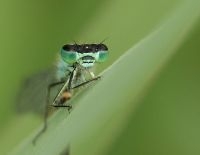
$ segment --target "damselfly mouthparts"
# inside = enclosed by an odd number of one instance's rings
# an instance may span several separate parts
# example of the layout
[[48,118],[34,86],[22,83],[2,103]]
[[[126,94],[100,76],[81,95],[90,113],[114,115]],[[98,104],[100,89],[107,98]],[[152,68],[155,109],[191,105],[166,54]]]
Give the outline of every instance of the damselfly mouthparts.
[[[33,143],[35,143],[38,137],[45,131],[47,127],[47,123],[48,109],[49,104],[53,106],[54,107],[67,107],[69,111],[73,107],[65,102],[72,98],[72,93],[73,89],[77,88],[100,78],[99,76],[95,76],[91,69],[92,69],[95,64],[96,63],[103,62],[107,59],[108,55],[108,49],[106,45],[102,43],[98,43],[100,44],[67,44],[62,47],[57,65],[56,78],[57,76],[57,82],[53,83],[48,86],[46,105],[44,119],[44,126],[42,130],[37,134],[33,141]],[[62,84],[64,85],[62,87],[54,98],[52,105],[49,100],[50,96],[50,92],[53,87]]]

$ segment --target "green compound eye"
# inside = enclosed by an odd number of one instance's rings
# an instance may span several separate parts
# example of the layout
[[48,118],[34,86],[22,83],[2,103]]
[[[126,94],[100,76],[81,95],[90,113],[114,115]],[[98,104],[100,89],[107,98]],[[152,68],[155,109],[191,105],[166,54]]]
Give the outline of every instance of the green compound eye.
[[61,56],[63,60],[67,63],[72,64],[76,62],[77,58],[77,52],[73,51],[67,51],[62,49],[61,52]]
[[107,57],[108,59],[108,51],[99,51],[99,56],[97,61],[99,62],[103,62],[106,61]]

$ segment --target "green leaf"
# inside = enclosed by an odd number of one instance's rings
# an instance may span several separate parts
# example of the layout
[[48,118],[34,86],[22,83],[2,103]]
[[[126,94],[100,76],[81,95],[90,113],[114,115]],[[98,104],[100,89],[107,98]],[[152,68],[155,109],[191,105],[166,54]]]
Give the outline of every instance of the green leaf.
[[[190,1],[186,1],[175,10],[171,15],[157,30],[135,45],[121,57],[102,74],[102,79],[88,89],[76,97],[71,101],[76,103],[76,106],[72,112],[67,116],[66,110],[59,110],[48,122],[49,126],[48,130],[38,139],[36,146],[33,146],[31,142],[35,134],[30,137],[22,144],[11,153],[14,155],[31,155],[33,154],[42,155],[46,154],[51,155],[56,155],[61,153],[69,148],[71,155],[95,155],[108,154],[112,147],[114,147],[113,144],[121,134],[124,129],[124,125],[131,124],[129,117],[133,115],[138,104],[148,90],[163,67],[171,57],[175,54],[177,50],[186,39],[190,31],[195,25],[199,17],[200,12],[199,8],[200,4],[199,0],[192,0]],[[124,149],[124,154],[127,152]]]

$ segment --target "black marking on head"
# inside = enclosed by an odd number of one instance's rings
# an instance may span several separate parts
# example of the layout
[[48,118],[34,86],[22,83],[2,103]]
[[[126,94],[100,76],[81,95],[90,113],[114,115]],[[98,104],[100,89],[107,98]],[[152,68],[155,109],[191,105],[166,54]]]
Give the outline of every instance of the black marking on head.
[[101,44],[83,44],[79,45],[75,43],[76,44],[67,44],[62,47],[63,50],[68,51],[74,51],[80,53],[95,53],[99,51],[107,51],[108,49],[108,48],[105,44],[99,43]]
[[98,43],[98,47],[99,51],[107,51],[108,49],[108,47],[104,44],[100,43],[99,45]]
[[70,44],[67,44],[63,46],[62,49],[66,51],[76,51],[76,47],[75,46]]

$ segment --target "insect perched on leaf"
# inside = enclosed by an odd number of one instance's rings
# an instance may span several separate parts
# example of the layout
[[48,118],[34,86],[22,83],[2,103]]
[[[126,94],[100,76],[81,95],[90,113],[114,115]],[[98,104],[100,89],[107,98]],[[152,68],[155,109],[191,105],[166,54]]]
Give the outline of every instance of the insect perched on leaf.
[[[35,143],[38,137],[45,131],[47,127],[47,123],[48,109],[49,104],[54,107],[67,107],[69,111],[72,107],[71,105],[67,104],[67,102],[73,95],[73,90],[84,85],[96,80],[100,78],[99,76],[96,77],[92,71],[92,69],[96,63],[104,62],[107,59],[108,55],[108,49],[106,45],[102,43],[96,44],[78,44],[74,43],[76,44],[67,44],[62,47],[54,73],[56,73],[56,79],[52,80],[47,73],[43,73],[43,78],[47,77],[46,78],[46,80],[44,79],[46,82],[46,86],[48,82],[45,107],[44,120],[44,126],[42,130],[38,133],[33,141],[33,143]],[[27,80],[26,85],[30,87],[28,92],[28,89],[24,91],[28,96],[30,92],[35,90],[32,86],[34,84],[33,80],[37,81],[36,83],[38,83],[39,79],[40,78],[35,78],[38,79],[38,80],[33,79]],[[54,98],[52,103],[50,103],[50,92],[52,88],[58,86],[56,85],[61,85],[61,87]],[[49,81],[54,81],[54,82],[49,84]],[[26,100],[22,102],[28,102],[30,101]],[[36,90],[35,91],[36,93],[40,93]],[[40,97],[38,98],[42,98],[44,97]],[[40,86],[43,87],[45,86]]]

